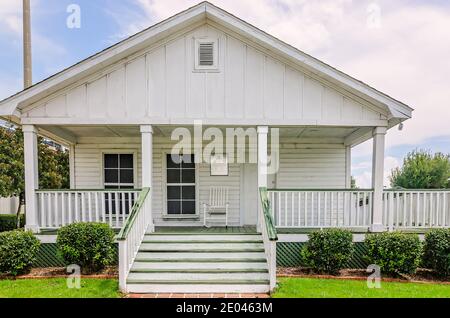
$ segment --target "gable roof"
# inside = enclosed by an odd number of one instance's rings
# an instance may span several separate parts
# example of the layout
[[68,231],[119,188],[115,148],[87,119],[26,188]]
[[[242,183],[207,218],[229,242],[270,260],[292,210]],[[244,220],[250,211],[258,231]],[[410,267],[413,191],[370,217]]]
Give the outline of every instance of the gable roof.
[[411,118],[413,109],[407,105],[340,71],[323,62],[266,33],[233,15],[207,2],[203,2],[176,15],[150,27],[74,65],[0,102],[0,116],[20,118],[20,110],[29,105],[99,70],[141,50],[151,44],[194,23],[208,19],[231,30],[257,44],[285,58],[299,66],[306,71],[314,74],[325,81],[332,83],[380,108],[387,110],[389,114],[389,126],[391,127],[407,119]]

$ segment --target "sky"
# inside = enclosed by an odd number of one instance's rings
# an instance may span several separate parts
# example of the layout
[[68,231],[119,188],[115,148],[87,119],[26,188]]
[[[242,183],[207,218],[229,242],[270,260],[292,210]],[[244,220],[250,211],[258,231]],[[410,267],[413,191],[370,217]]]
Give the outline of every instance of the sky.
[[[386,138],[385,185],[389,185],[388,175],[392,169],[401,166],[404,156],[412,150],[421,149],[450,153],[450,1],[445,0],[231,0],[212,0],[211,2],[278,38],[401,101],[414,108],[413,119],[406,122],[402,131],[395,128],[389,131]],[[32,0],[33,81],[37,82],[131,35],[200,2],[196,0]],[[0,0],[0,100],[22,89],[22,71],[21,0]],[[372,145],[370,141],[352,149],[352,172],[361,188],[369,188],[371,184]],[[80,8],[80,28],[66,23],[73,13],[73,4]]]

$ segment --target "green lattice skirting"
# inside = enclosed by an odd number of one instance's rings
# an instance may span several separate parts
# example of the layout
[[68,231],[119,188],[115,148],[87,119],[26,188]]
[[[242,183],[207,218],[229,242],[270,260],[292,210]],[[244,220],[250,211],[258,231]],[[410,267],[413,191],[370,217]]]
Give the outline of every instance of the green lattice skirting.
[[[302,265],[300,255],[300,251],[302,247],[305,243],[296,243],[290,242],[288,243],[285,242],[281,243],[277,243],[277,267],[297,267]],[[359,242],[355,244],[355,251],[354,255],[352,259],[348,265],[349,268],[358,269],[365,269],[369,264],[364,260],[364,256],[366,252],[365,243]]]
[[[49,267],[63,267],[65,266],[64,262],[57,252],[57,247],[55,243],[46,243],[42,244],[39,252],[38,253],[37,258],[32,267],[38,268]],[[116,252],[115,257],[115,263],[117,263],[118,255],[118,249],[115,249]]]
[[[300,251],[304,243],[284,243],[277,243],[277,266],[282,267],[294,267],[301,266]],[[55,243],[46,243],[42,244],[33,267],[63,267],[64,263],[60,256],[57,254],[57,248]],[[367,268],[368,264],[363,258],[365,251],[365,247],[363,243],[355,243],[355,253],[352,260],[350,261],[349,268],[360,268],[362,269]],[[117,263],[117,253],[115,258]]]

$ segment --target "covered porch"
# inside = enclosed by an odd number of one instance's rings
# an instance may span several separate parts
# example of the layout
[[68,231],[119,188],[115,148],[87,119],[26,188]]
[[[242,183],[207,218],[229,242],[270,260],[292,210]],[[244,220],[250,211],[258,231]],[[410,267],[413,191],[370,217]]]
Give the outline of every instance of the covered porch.
[[[152,220],[157,227],[202,227],[204,217],[203,204],[209,200],[210,188],[216,186],[227,187],[230,208],[229,223],[231,227],[256,226],[258,222],[259,188],[268,188],[267,194],[276,229],[304,232],[309,230],[336,227],[360,232],[393,230],[397,229],[423,231],[430,228],[449,226],[449,191],[396,191],[383,189],[385,127],[279,127],[279,143],[275,148],[271,143],[270,126],[247,126],[242,129],[254,129],[256,133],[253,143],[249,135],[244,145],[244,154],[248,160],[252,151],[259,158],[258,162],[228,162],[228,174],[221,176],[212,176],[210,163],[197,163],[192,168],[191,180],[187,183],[180,179],[178,184],[169,183],[168,176],[170,169],[166,161],[175,142],[171,139],[172,131],[178,127],[166,125],[107,126],[93,125],[24,125],[26,166],[27,228],[37,232],[55,230],[62,226],[76,222],[105,222],[118,231],[122,228],[145,188],[151,188]],[[38,189],[37,134],[54,139],[66,145],[70,150],[70,169],[71,189],[57,190]],[[370,138],[374,138],[372,189],[351,189],[351,147]],[[191,191],[189,199],[185,200],[193,208],[172,212],[170,205],[173,200],[169,193],[175,186]],[[267,171],[268,158],[276,158],[276,171]],[[225,135],[228,126],[217,129]],[[194,133],[194,127],[185,125],[186,129]],[[202,151],[209,143],[203,140]],[[241,150],[236,147],[233,157]],[[176,197],[177,202],[183,202],[181,197]],[[104,160],[113,160],[113,166]],[[189,171],[181,169],[180,173]]]

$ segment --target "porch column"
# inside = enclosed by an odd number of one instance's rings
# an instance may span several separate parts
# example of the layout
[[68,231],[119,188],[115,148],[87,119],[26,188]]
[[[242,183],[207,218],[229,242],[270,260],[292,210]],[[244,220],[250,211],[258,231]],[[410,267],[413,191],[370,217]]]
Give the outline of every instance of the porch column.
[[36,233],[39,232],[37,201],[35,193],[39,186],[38,163],[38,153],[37,134],[37,130],[34,125],[23,125],[22,129],[24,136],[24,157],[25,179],[25,197],[26,229]]
[[153,144],[153,129],[151,125],[142,125],[140,128],[141,133],[142,161],[142,188],[152,188],[152,182],[153,148],[152,150]]
[[[150,192],[149,194],[151,197],[153,192],[152,185],[153,161],[153,129],[151,125],[143,125],[140,127],[141,135],[141,148],[142,154],[141,158],[142,162],[142,188],[150,188]],[[152,218],[151,200],[146,204],[149,204],[149,208],[147,210],[149,214],[148,216],[150,220],[148,230],[152,232],[154,231],[153,217]]]
[[[267,165],[268,161],[268,144],[267,146],[268,138],[268,130],[269,130],[267,126],[257,126],[258,140],[258,198],[259,198],[259,188],[263,187],[267,188],[268,183],[267,180],[267,175],[268,169]],[[260,200],[258,199],[258,203],[257,224],[257,231],[261,232],[262,209]]]
[[372,187],[374,191],[373,196],[373,204],[372,219],[371,232],[383,232],[385,228],[383,224],[382,218],[383,214],[383,203],[382,201],[384,185],[384,165],[385,143],[385,136],[387,131],[386,127],[376,127],[373,131],[373,155],[372,170]]

